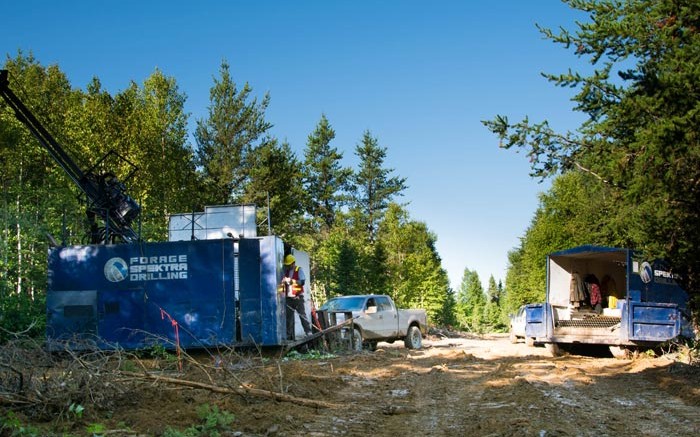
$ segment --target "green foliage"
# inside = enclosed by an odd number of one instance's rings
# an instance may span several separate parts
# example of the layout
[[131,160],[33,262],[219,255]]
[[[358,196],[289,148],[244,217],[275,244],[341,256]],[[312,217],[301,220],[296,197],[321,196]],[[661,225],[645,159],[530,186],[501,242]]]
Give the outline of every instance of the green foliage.
[[456,298],[457,302],[457,317],[460,327],[469,331],[478,332],[485,332],[487,329],[487,321],[485,317],[485,311],[487,300],[477,272],[465,268],[459,291]]
[[68,410],[68,414],[69,418],[78,419],[82,419],[83,414],[85,410],[85,409],[82,405],[74,403],[71,403]]
[[445,301],[448,297],[449,282],[446,272],[442,268],[440,258],[435,248],[436,236],[430,232],[424,223],[411,220],[407,211],[396,203],[389,203],[383,222],[379,225],[378,243],[382,244],[387,254],[386,267],[388,271],[389,293],[400,307],[417,307],[426,309],[431,321],[440,319],[449,321],[450,317],[445,312]]
[[86,427],[86,431],[91,435],[94,436],[98,436],[102,435],[107,431],[107,427],[104,424],[100,423],[91,423]]
[[126,114],[122,115],[122,127],[119,142],[123,142],[131,137],[139,140],[139,147],[129,144],[124,144],[125,150],[131,150],[127,157],[140,168],[130,189],[139,200],[144,212],[142,231],[144,240],[162,241],[167,239],[167,216],[172,213],[177,213],[199,209],[203,206],[198,195],[199,187],[194,164],[194,152],[187,143],[187,115],[184,109],[185,96],[180,93],[175,79],[166,76],[157,69],[144,83],[142,88],[134,89],[134,100]]
[[[76,190],[63,172],[17,119],[3,101],[0,105],[0,171],[3,175],[0,207],[0,326],[11,332],[23,332],[28,329],[33,333],[42,332],[45,314],[43,303],[46,280],[46,257],[48,245],[47,234],[55,235],[59,240],[70,239],[71,235],[80,234],[81,222],[72,212],[77,209]],[[73,112],[68,109],[76,103],[78,94],[71,91],[63,74],[55,67],[43,68],[31,57],[24,57],[20,54],[14,59],[8,59],[3,68],[8,69],[12,86],[40,120],[50,120],[54,126],[69,127]],[[6,332],[2,332],[0,340],[6,340]]]
[[38,437],[44,434],[36,427],[29,425],[24,425],[18,416],[12,411],[8,411],[4,417],[0,415],[0,435],[12,437]]
[[455,293],[451,288],[448,287],[441,290],[443,294],[442,305],[435,314],[432,320],[436,326],[454,327],[458,324],[458,320],[456,312],[457,310],[457,305]]
[[[269,210],[272,233],[282,237],[290,244],[296,244],[295,237],[300,234],[301,219],[303,212],[303,206],[306,202],[306,194],[302,189],[300,172],[301,166],[296,157],[287,143],[278,144],[274,139],[265,142],[257,148],[250,151],[247,158],[249,166],[248,175],[248,181],[245,185],[241,199],[243,203],[252,203],[258,205],[267,205],[269,199]],[[260,234],[267,234],[267,229],[261,230]]]
[[549,253],[585,244],[626,247],[629,242],[622,238],[624,229],[616,230],[620,219],[615,204],[617,197],[610,194],[610,189],[588,174],[579,172],[570,172],[556,178],[548,192],[540,195],[540,202],[534,217],[523,238],[519,247],[509,253],[509,262],[506,280],[508,287],[502,302],[502,314],[504,321],[508,314],[513,313],[523,304],[544,301],[546,286],[546,257]]
[[355,212],[356,228],[362,232],[366,232],[366,238],[372,243],[375,238],[378,225],[390,201],[396,196],[402,195],[402,191],[406,188],[406,178],[390,177],[394,169],[384,168],[384,161],[387,149],[380,146],[377,138],[373,137],[369,131],[365,131],[361,143],[356,146],[356,154],[360,161],[360,168],[354,176],[354,184],[353,189],[354,193],[353,208]]
[[183,431],[179,431],[172,428],[168,427],[163,434],[164,437],[217,437],[222,435],[222,433],[230,430],[230,426],[235,420],[235,416],[227,411],[221,410],[215,405],[204,404],[197,407],[197,413],[202,423],[190,427]]
[[314,279],[315,283],[325,291],[325,298],[327,299],[335,295],[360,294],[362,290],[358,290],[358,285],[361,279],[361,273],[357,267],[359,263],[359,249],[348,233],[346,227],[336,226],[331,230],[330,234],[319,242],[317,249],[313,256],[316,266]]
[[229,63],[223,61],[220,68],[220,78],[216,79],[210,91],[210,104],[208,118],[197,121],[195,136],[197,144],[197,163],[201,168],[202,177],[207,190],[202,199],[204,205],[213,205],[235,203],[243,192],[249,173],[250,165],[247,155],[261,143],[266,141],[266,134],[272,126],[264,117],[270,99],[267,93],[260,102],[252,96],[252,89],[247,82],[239,89],[231,76]]
[[129,372],[134,372],[138,370],[138,367],[134,361],[130,360],[125,360],[120,363],[119,370]]
[[577,31],[541,29],[544,36],[574,52],[577,57],[588,60],[594,69],[588,76],[571,71],[564,74],[545,74],[546,78],[557,86],[574,88],[579,91],[573,98],[576,110],[586,115],[587,119],[576,132],[557,133],[546,122],[532,123],[527,119],[513,124],[504,116],[498,116],[484,124],[500,137],[503,148],[524,148],[532,164],[532,174],[540,178],[576,170],[592,176],[610,199],[608,214],[597,222],[592,234],[607,241],[623,242],[650,257],[668,259],[678,273],[685,274],[687,290],[697,290],[700,282],[700,195],[700,114],[698,107],[700,95],[700,35],[697,24],[700,19],[700,4],[693,0],[568,0],[569,6],[589,13],[590,20],[577,23]]
[[169,359],[171,354],[168,352],[162,344],[154,344],[149,348],[144,351],[147,356],[154,359],[166,360]]
[[323,352],[319,350],[314,349],[310,349],[305,353],[301,353],[295,350],[293,350],[286,354],[283,360],[286,361],[297,361],[320,360],[330,359],[336,357],[336,355],[328,353]]
[[349,188],[349,182],[352,175],[352,169],[342,167],[341,162],[343,154],[329,144],[335,137],[335,133],[326,117],[322,115],[321,119],[313,133],[308,137],[303,168],[303,183],[305,191],[309,196],[307,212],[312,222],[312,230],[327,234],[334,225],[336,216],[340,208],[348,201],[346,192]]
[[13,333],[21,333],[24,335],[32,337],[38,337],[44,334],[45,330],[45,299],[42,293],[33,298],[31,295],[21,294],[11,294],[0,300],[0,328],[0,345],[13,338]]
[[505,331],[508,326],[507,319],[502,316],[502,309],[501,304],[504,291],[501,283],[497,284],[494,277],[490,276],[486,293],[486,303],[484,307],[484,319],[487,331]]

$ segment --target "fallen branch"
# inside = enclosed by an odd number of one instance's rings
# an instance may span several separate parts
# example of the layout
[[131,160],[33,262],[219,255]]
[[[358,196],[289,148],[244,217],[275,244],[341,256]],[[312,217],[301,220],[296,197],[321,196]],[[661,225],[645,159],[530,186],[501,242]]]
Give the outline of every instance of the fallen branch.
[[252,396],[265,398],[285,402],[290,402],[306,406],[320,408],[337,408],[336,404],[320,401],[305,399],[277,392],[246,387],[231,388],[181,379],[162,376],[149,373],[141,373],[121,371],[120,374],[125,376],[150,379],[155,381],[195,388],[203,389],[218,393],[227,394],[236,394],[242,396]]

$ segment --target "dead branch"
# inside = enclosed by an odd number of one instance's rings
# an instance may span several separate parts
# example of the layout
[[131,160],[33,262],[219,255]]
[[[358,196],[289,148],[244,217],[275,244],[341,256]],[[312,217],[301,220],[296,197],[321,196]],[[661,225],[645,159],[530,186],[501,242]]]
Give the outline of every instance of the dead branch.
[[121,375],[137,378],[144,378],[153,380],[157,382],[161,382],[208,390],[216,393],[229,394],[236,394],[242,396],[252,396],[270,399],[283,402],[290,402],[306,406],[320,408],[337,408],[338,405],[326,402],[306,399],[271,391],[252,388],[243,386],[235,388],[224,387],[192,381],[156,375],[149,373],[140,373],[121,371]]

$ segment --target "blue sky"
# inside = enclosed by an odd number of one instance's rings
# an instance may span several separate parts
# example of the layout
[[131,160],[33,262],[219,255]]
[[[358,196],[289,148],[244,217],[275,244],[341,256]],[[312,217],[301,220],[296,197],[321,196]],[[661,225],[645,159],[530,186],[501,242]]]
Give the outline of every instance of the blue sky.
[[575,129],[583,119],[571,111],[573,90],[553,88],[539,73],[558,73],[580,64],[571,52],[544,39],[534,25],[572,28],[575,19],[586,18],[558,0],[443,1],[381,0],[215,1],[25,1],[4,3],[0,53],[14,57],[19,50],[32,54],[44,65],[57,64],[67,75],[73,86],[83,88],[96,75],[112,94],[124,90],[132,80],[140,84],[157,69],[174,78],[187,96],[186,109],[190,114],[190,129],[207,114],[209,91],[223,59],[228,61],[237,84],[249,83],[258,97],[268,91],[272,99],[267,114],[275,136],[288,142],[301,158],[308,136],[324,113],[337,133],[333,145],[344,153],[344,165],[356,166],[354,149],[367,129],[387,148],[386,166],[394,169],[394,175],[406,177],[408,188],[400,201],[406,203],[413,219],[423,221],[437,237],[437,247],[454,289],[458,289],[464,269],[476,270],[485,286],[490,276],[505,280],[508,251],[517,246],[538,204],[538,194],[549,187],[530,178],[526,156],[498,148],[498,140],[480,122],[502,113],[514,121],[527,115],[533,120],[548,119],[557,130]]

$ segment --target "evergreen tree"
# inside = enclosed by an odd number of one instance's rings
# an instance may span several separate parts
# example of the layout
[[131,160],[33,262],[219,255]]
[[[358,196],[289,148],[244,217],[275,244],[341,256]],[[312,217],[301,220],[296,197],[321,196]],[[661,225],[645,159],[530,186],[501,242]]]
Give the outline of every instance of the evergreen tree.
[[370,243],[375,241],[378,224],[381,220],[383,215],[391,200],[396,196],[402,195],[402,191],[406,189],[405,178],[395,177],[390,177],[393,169],[383,168],[386,155],[386,148],[379,146],[378,140],[372,136],[369,131],[365,131],[362,141],[356,148],[356,154],[360,161],[360,168],[354,176],[354,188],[355,192],[354,205],[356,225],[366,233],[366,238]]
[[362,288],[364,274],[359,267],[362,265],[360,251],[355,239],[351,237],[346,226],[337,223],[328,236],[319,243],[318,249],[313,256],[318,266],[314,280],[320,289],[324,291],[326,299],[339,295],[360,294],[372,291]]
[[486,305],[486,298],[477,272],[465,268],[463,277],[457,297],[458,320],[460,323],[461,327],[470,331],[481,332],[485,329],[484,316],[484,309]]
[[271,139],[249,153],[248,157],[249,165],[249,180],[245,187],[242,199],[245,203],[252,203],[258,205],[266,205],[269,199],[269,212],[270,224],[273,234],[283,237],[287,243],[294,245],[301,232],[301,222],[306,196],[301,185],[301,165],[287,142],[280,144],[275,139]]
[[444,297],[442,300],[442,306],[433,319],[436,325],[451,328],[458,324],[457,311],[457,303],[454,291],[449,287],[444,290]]
[[210,91],[210,104],[208,117],[203,120],[198,120],[195,135],[197,146],[197,161],[201,169],[203,179],[208,191],[204,204],[221,204],[236,203],[244,191],[248,176],[250,165],[247,161],[248,155],[252,149],[267,141],[265,137],[272,125],[265,120],[265,112],[269,103],[269,94],[265,95],[259,103],[257,98],[252,98],[252,89],[247,82],[240,91],[230,74],[229,64],[223,60],[220,69],[220,78],[214,80],[214,85]]
[[389,270],[387,264],[388,255],[381,241],[376,241],[373,245],[369,246],[370,250],[365,252],[362,262],[364,275],[364,284],[363,288],[377,294],[389,294]]
[[495,279],[492,274],[489,278],[487,293],[488,298],[488,302],[494,303],[498,306],[500,299],[500,295],[501,291],[500,287],[496,283]]
[[488,330],[493,331],[502,330],[507,326],[501,318],[501,309],[500,307],[501,291],[492,274],[489,278],[486,303],[484,309],[484,319]]
[[326,117],[323,114],[313,133],[308,136],[307,145],[303,167],[303,185],[309,196],[309,204],[307,210],[308,215],[314,223],[312,227],[314,233],[321,231],[326,235],[333,226],[337,212],[346,200],[346,193],[352,173],[351,169],[342,167],[341,162],[343,154],[329,144],[335,137],[335,133]]
[[607,188],[590,175],[580,172],[569,172],[556,178],[548,192],[541,194],[539,204],[532,221],[521,241],[520,246],[509,253],[509,262],[506,279],[508,291],[503,299],[502,314],[514,313],[522,304],[544,301],[546,284],[546,257],[549,253],[585,244],[594,244],[606,246],[626,246],[626,241],[620,236],[624,233],[615,229],[619,222],[612,212],[617,198],[609,195]]
[[544,177],[577,169],[592,175],[617,197],[613,218],[622,220],[623,227],[616,225],[630,245],[650,258],[667,258],[679,273],[685,273],[686,288],[696,295],[700,281],[700,187],[700,112],[696,110],[700,95],[700,71],[695,66],[700,64],[700,34],[697,30],[700,17],[700,4],[695,0],[566,0],[572,7],[588,13],[591,20],[578,22],[576,32],[562,28],[556,33],[548,29],[540,29],[546,37],[574,51],[575,55],[588,60],[594,67],[592,73],[585,75],[571,71],[564,74],[546,74],[547,78],[557,86],[577,88],[578,92],[573,99],[577,109],[588,117],[577,132],[557,133],[546,122],[532,123],[527,119],[512,125],[504,115],[485,123],[501,140],[504,148],[523,147],[532,163],[533,176]]
[[424,223],[411,220],[407,211],[396,203],[390,203],[379,229],[377,242],[382,244],[388,254],[384,266],[389,279],[389,292],[399,307],[418,307],[427,309],[431,322],[451,320],[450,314],[445,313],[446,308],[445,301],[448,297],[449,281],[446,273],[442,267],[440,258],[435,248],[436,236],[429,231]]

